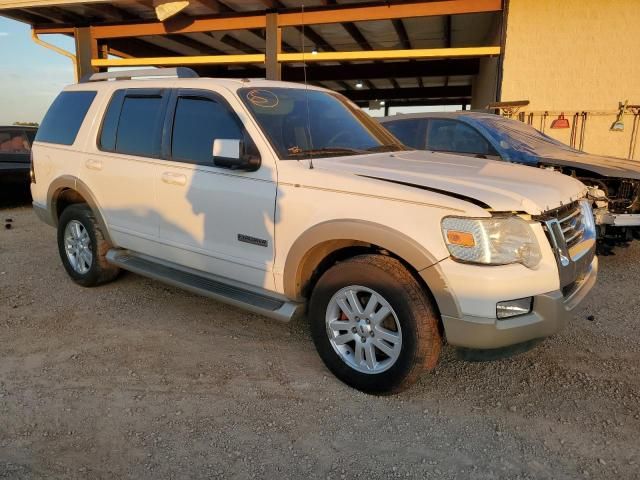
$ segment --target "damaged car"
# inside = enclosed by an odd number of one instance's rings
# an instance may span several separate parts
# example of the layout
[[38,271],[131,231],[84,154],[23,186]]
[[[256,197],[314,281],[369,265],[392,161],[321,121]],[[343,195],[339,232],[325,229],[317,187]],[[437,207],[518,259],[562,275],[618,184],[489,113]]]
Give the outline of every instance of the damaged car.
[[640,164],[632,160],[588,154],[570,147],[548,136],[525,123],[487,112],[461,111],[454,112],[410,114],[383,118],[379,121],[405,144],[416,149],[461,154],[480,158],[495,159],[554,170],[578,179],[588,187],[588,195],[592,203],[599,239],[614,239],[626,241],[640,237]]

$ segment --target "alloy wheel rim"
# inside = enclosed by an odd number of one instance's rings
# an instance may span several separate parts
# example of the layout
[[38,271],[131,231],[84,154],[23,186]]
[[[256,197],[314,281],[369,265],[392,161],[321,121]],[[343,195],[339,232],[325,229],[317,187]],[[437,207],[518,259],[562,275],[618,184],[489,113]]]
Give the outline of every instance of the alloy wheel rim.
[[72,220],[65,226],[64,241],[65,253],[70,264],[74,271],[79,274],[85,274],[90,270],[93,259],[93,255],[91,249],[91,242],[89,234],[87,230],[82,223],[76,220]]
[[341,289],[333,295],[329,302],[326,313],[326,330],[331,346],[344,363],[356,371],[368,374],[382,373],[392,367],[398,359],[402,348],[402,333],[398,317],[387,300],[377,292],[364,286],[352,285]]

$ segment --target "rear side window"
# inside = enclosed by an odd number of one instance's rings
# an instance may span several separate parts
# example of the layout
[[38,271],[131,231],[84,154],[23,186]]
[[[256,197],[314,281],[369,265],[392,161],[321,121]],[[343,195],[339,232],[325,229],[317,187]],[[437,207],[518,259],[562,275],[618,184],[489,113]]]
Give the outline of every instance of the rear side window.
[[416,149],[425,149],[424,141],[425,135],[423,126],[424,122],[418,119],[414,119],[412,120],[401,120],[383,123],[383,126],[393,133],[403,144]]
[[215,139],[237,139],[242,140],[244,136],[242,125],[237,117],[226,105],[212,99],[204,98],[179,97],[176,106],[172,138],[172,159],[182,161],[204,164],[212,164],[213,157],[212,152],[213,143]]
[[122,107],[116,135],[116,146],[115,150],[120,153],[135,155],[152,157],[157,155],[159,145],[159,141],[156,137],[156,127],[157,121],[162,109],[162,97],[125,97]]
[[60,93],[49,109],[36,135],[36,141],[65,145],[71,145],[74,143],[79,130],[90,107],[96,95],[96,91],[70,91]]
[[156,89],[128,89],[116,91],[111,100],[103,120],[98,142],[98,146],[100,150],[132,155],[156,158],[160,157],[161,141],[161,126],[164,119],[166,100],[166,91]]
[[430,119],[427,134],[427,149],[437,151],[483,155],[496,155],[494,150],[487,140],[486,140],[473,128],[459,121],[442,119]]

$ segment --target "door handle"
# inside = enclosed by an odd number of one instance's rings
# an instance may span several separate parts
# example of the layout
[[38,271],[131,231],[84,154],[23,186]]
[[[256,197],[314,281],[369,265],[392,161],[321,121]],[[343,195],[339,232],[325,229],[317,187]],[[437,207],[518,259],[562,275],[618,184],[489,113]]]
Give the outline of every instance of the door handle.
[[161,177],[163,182],[169,184],[181,186],[185,186],[187,182],[187,178],[186,175],[169,172],[164,172]]
[[103,166],[102,160],[98,160],[90,159],[85,162],[85,166],[89,169],[96,170],[102,170]]

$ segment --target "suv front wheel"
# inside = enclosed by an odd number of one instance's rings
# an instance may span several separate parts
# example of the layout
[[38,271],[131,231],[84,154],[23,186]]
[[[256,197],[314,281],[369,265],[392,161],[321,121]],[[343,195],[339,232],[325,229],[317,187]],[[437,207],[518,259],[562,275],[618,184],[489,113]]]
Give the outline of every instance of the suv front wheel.
[[439,356],[441,341],[438,326],[438,317],[430,299],[417,281],[397,259],[380,255],[362,255],[337,264],[323,274],[314,288],[310,305],[310,316],[312,336],[320,356],[329,369],[340,379],[351,386],[365,392],[383,394],[395,393],[406,388],[416,381],[422,372],[435,366]]
[[105,238],[96,221],[94,214],[87,204],[72,204],[65,209],[59,219],[57,236],[59,253],[63,264],[70,277],[77,283],[86,287],[96,286],[114,279],[119,273],[118,267],[108,263],[105,256],[111,246]]

